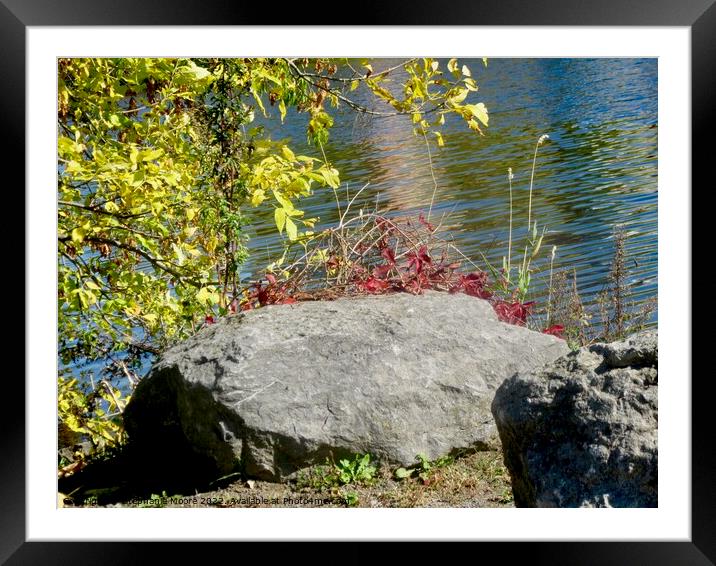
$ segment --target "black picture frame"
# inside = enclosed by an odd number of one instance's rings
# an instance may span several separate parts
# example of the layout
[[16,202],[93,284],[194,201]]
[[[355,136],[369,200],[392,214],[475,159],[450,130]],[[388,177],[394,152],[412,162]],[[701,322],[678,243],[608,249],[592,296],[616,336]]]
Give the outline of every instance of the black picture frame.
[[[716,0],[644,0],[618,1],[552,0],[546,1],[492,0],[485,2],[455,0],[441,6],[422,0],[406,4],[364,1],[354,16],[338,16],[340,6],[311,3],[310,9],[266,10],[257,5],[219,0],[157,0],[151,2],[95,0],[0,0],[0,76],[5,86],[0,92],[0,117],[4,138],[12,141],[3,154],[8,164],[25,163],[25,84],[26,27],[33,26],[134,25],[227,25],[268,24],[312,25],[331,17],[330,26],[345,18],[353,25],[528,25],[580,26],[686,26],[691,28],[692,68],[692,185],[713,186],[711,166],[714,153],[714,102],[716,98]],[[506,563],[525,555],[531,563],[568,564],[716,564],[716,452],[712,432],[712,378],[710,373],[693,378],[690,367],[683,377],[684,383],[692,382],[692,533],[690,542],[572,542],[482,543],[475,558],[491,560],[493,555]],[[14,399],[15,414],[6,405],[0,413],[0,561],[9,564],[82,564],[169,563],[178,558],[191,561],[195,556],[214,561],[215,547],[207,552],[207,544],[151,543],[26,542],[25,529],[25,403],[25,384],[19,379],[5,379],[3,386],[4,399]],[[242,561],[266,552],[262,545],[226,543],[220,545]],[[371,556],[344,547],[326,551],[325,558],[342,556],[358,562]],[[24,169],[20,168],[15,187],[25,186]],[[281,557],[284,551],[273,547],[270,556]],[[690,272],[686,278],[689,293],[693,281]],[[26,214],[30,214],[31,202],[23,202]],[[683,187],[684,195],[693,194],[690,187]]]

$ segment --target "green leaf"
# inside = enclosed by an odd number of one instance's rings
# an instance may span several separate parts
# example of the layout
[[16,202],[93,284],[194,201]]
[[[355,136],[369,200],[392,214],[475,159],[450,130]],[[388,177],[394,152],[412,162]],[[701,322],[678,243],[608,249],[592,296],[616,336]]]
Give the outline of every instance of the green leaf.
[[404,479],[409,477],[412,475],[412,471],[402,467],[396,469],[394,473],[395,477],[398,479]]

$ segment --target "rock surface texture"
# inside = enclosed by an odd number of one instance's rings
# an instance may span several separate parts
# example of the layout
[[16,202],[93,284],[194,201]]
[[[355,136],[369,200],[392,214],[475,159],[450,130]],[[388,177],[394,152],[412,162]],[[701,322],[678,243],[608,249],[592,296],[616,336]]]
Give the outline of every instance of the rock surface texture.
[[505,463],[511,474],[515,502],[518,507],[657,507],[658,341],[656,332],[643,332],[623,341],[586,347],[561,358],[537,372],[522,372],[506,380],[497,391],[492,408],[502,443]]
[[543,366],[569,351],[563,340],[499,322],[489,302],[460,294],[429,292],[419,296],[404,294],[271,306],[222,319],[166,352],[138,387],[124,415],[131,444],[153,460],[165,462],[167,469],[214,478],[233,471],[237,459],[248,476],[278,481],[305,466],[359,453],[369,453],[379,460],[398,465],[414,465],[417,453],[433,459],[461,449],[483,448],[498,440],[490,405],[496,389],[508,376]]

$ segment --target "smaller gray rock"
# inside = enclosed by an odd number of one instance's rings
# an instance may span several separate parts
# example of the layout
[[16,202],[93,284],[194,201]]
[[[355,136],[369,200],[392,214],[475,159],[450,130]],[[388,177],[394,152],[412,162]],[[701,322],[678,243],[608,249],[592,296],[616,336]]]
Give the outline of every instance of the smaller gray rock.
[[497,390],[492,409],[503,447],[505,463],[511,475],[515,502],[518,507],[657,507],[658,452],[657,447],[658,411],[658,338],[656,332],[643,332],[626,340],[609,344],[596,344],[561,357],[538,372],[524,372],[507,379]]

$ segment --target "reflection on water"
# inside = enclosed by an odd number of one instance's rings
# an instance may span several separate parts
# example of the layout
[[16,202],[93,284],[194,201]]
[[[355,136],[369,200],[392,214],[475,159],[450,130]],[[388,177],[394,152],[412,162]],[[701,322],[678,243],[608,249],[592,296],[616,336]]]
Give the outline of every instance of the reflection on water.
[[[535,177],[532,218],[548,228],[537,269],[546,270],[550,247],[558,246],[555,267],[575,268],[585,304],[590,305],[604,285],[612,254],[612,229],[617,224],[624,224],[629,235],[628,248],[634,296],[639,302],[657,294],[657,59],[491,59],[485,69],[481,60],[467,61],[480,88],[476,99],[485,103],[491,114],[484,138],[470,131],[457,119],[447,120],[444,129],[446,146],[432,151],[434,172],[438,183],[432,219],[443,217],[443,225],[466,255],[478,262],[481,252],[498,265],[506,252],[509,205],[507,169],[513,169],[514,239],[519,240],[526,231],[529,181],[535,144],[540,135],[548,133],[550,140],[540,147]],[[434,187],[424,140],[413,135],[410,121],[404,117],[368,119],[346,110],[338,113],[326,152],[351,194],[369,182],[356,207],[378,201],[382,211],[414,214],[429,207]],[[270,214],[258,215],[251,245],[253,253],[248,272],[266,264],[268,255],[280,253],[281,246]],[[319,229],[335,223],[338,217],[333,193],[321,188],[301,203],[308,216],[320,216]],[[301,116],[292,116],[275,138],[289,136],[295,151],[318,156],[315,148],[305,146],[305,122]],[[537,275],[531,288],[533,300],[544,296],[546,279]],[[383,59],[373,65],[376,71],[392,63]]]

